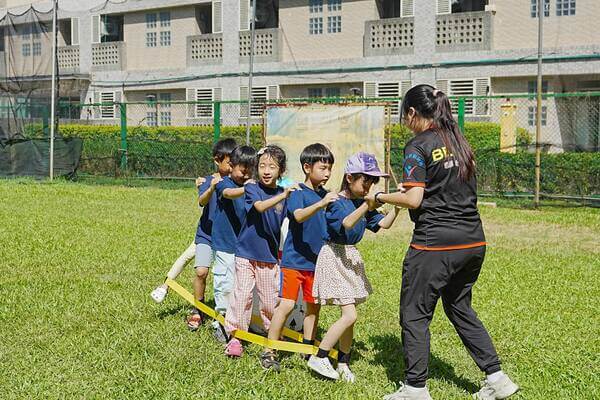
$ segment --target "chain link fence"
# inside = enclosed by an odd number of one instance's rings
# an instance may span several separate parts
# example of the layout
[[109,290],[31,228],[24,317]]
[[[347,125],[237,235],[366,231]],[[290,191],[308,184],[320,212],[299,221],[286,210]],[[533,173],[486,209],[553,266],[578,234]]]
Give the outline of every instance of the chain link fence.
[[[75,170],[78,176],[88,176],[189,179],[214,172],[211,145],[220,138],[233,137],[240,143],[246,143],[246,123],[248,119],[248,103],[239,101],[205,102],[153,102],[132,103],[60,104],[59,109],[58,137],[64,140],[78,140],[82,142],[81,155]],[[455,114],[476,155],[480,193],[515,196],[530,196],[535,188],[535,159],[536,101],[534,96],[515,95],[511,96],[464,97],[452,99]],[[600,93],[569,93],[565,94],[544,94],[541,115],[541,192],[543,196],[573,198],[596,202],[600,196]],[[315,99],[279,100],[282,104],[378,102],[387,107],[390,167],[396,180],[401,178],[403,148],[412,135],[399,121],[400,98],[372,99],[331,98]],[[47,140],[49,131],[48,112],[31,109],[23,139]],[[257,148],[263,144],[264,103],[252,102],[250,109],[250,143]]]

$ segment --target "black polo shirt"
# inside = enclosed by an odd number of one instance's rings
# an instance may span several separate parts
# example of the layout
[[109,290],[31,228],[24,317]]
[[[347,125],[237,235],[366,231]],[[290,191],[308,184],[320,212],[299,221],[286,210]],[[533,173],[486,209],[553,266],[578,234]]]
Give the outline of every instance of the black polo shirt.
[[404,150],[403,179],[403,186],[408,187],[420,186],[424,188],[424,197],[419,209],[409,210],[410,216],[415,225],[411,246],[418,249],[427,250],[448,250],[475,247],[485,245],[485,239],[480,218],[477,207],[476,180],[475,176],[464,183],[459,177],[458,161],[448,152],[440,135],[433,130],[428,130],[416,135],[407,144]]

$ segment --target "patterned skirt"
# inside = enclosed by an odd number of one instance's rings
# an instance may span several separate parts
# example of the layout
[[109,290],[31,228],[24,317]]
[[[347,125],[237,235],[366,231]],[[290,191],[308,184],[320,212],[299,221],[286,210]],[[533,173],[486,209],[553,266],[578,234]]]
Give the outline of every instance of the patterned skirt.
[[341,245],[330,242],[326,242],[320,251],[317,259],[312,293],[316,303],[324,305],[326,304],[337,305],[358,304],[364,302],[368,296],[372,293],[372,287],[366,275],[364,263],[358,249],[353,245]]

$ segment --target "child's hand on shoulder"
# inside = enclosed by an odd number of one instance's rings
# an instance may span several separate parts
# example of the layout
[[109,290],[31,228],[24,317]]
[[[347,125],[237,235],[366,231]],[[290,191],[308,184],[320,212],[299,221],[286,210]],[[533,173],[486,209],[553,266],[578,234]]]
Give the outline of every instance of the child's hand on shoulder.
[[297,190],[301,190],[299,184],[296,183],[284,189],[284,194],[285,192],[286,197],[289,197],[290,193]]
[[198,188],[203,184],[207,181],[206,180],[204,177],[197,177],[195,181],[196,188]]
[[217,177],[213,177],[213,179],[211,181],[211,187],[215,188],[217,184],[223,180],[223,179],[220,175]]
[[338,200],[339,196],[338,194],[333,192],[328,192],[321,200],[321,204],[322,208],[324,208],[328,206],[330,204]]

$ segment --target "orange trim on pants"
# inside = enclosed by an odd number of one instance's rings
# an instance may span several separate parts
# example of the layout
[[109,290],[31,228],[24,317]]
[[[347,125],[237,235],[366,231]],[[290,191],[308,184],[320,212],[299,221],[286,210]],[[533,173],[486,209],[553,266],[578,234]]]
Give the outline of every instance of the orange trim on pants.
[[312,271],[289,269],[290,268],[281,267],[280,274],[281,279],[280,290],[280,297],[286,299],[297,301],[298,299],[298,293],[301,287],[303,295],[303,300],[308,303],[315,304],[315,300],[312,295],[312,290],[314,278],[314,272]]
[[486,242],[476,242],[476,243],[460,245],[445,246],[437,247],[432,247],[413,244],[410,245],[411,247],[418,250],[433,251],[456,250],[473,248],[477,247],[486,246]]

